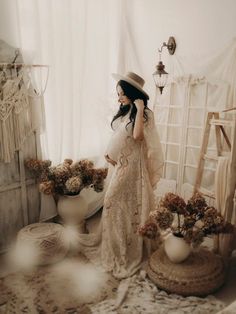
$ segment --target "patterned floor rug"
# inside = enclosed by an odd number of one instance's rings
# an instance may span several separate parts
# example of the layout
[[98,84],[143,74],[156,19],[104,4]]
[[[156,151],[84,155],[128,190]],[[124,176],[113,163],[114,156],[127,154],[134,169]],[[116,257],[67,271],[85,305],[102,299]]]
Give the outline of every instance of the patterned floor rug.
[[[96,281],[93,277],[90,284],[86,286],[85,279],[89,282],[91,274],[91,269],[84,269],[80,261],[74,259],[63,264],[41,267],[35,270],[25,273],[16,272],[5,277],[0,280],[0,313],[13,314],[25,313],[36,314],[51,314],[49,313],[62,314],[66,313],[71,314],[79,313],[82,314],[94,313],[99,314],[109,314],[113,313],[124,314],[183,314],[187,313],[196,314],[213,314],[221,310],[226,306],[221,302],[211,295],[205,298],[191,297],[182,297],[177,295],[169,294],[160,290],[147,278],[144,270],[130,278],[120,282],[108,275]],[[85,277],[81,277],[82,272]]]

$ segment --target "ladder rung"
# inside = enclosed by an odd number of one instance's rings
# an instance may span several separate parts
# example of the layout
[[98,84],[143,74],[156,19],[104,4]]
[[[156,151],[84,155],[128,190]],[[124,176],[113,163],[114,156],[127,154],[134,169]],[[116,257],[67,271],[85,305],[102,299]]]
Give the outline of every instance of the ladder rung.
[[216,119],[212,119],[208,122],[212,125],[220,125],[218,126],[223,125],[221,126],[226,125],[230,126],[234,124],[232,123],[235,121],[229,120]]
[[215,197],[214,193],[208,192],[204,190],[202,190],[201,188],[197,190],[201,193],[201,194],[210,198],[215,199]]
[[205,154],[203,158],[203,159],[207,160],[211,160],[218,161],[218,157],[216,156],[210,156]]

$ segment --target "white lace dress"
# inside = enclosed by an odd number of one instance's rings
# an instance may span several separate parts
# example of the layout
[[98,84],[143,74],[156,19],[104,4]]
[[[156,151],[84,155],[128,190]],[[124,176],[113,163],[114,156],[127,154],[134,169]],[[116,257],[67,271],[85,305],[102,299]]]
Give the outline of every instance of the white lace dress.
[[105,196],[101,224],[98,234],[81,235],[81,250],[87,257],[96,263],[101,265],[107,271],[111,271],[116,278],[125,278],[134,274],[139,268],[141,264],[143,256],[143,247],[144,239],[137,234],[137,227],[145,222],[148,217],[149,212],[155,208],[155,198],[153,190],[160,178],[163,164],[163,160],[160,141],[155,127],[153,113],[148,110],[148,121],[144,123],[144,140],[141,141],[133,139],[131,122],[126,129],[126,126],[129,121],[129,114],[122,118],[116,120],[115,129],[114,133],[108,146],[107,153],[112,159],[118,161],[116,166],[109,165],[108,178],[108,184]]

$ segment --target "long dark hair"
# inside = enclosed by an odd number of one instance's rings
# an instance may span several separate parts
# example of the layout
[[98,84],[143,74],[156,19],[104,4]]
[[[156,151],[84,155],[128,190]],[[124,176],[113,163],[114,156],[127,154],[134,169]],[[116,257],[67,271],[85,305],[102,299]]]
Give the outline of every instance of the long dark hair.
[[[128,124],[132,123],[132,127],[134,127],[137,111],[137,109],[135,105],[134,106],[134,101],[137,99],[142,99],[144,103],[144,117],[146,122],[148,119],[147,112],[146,114],[145,109],[150,110],[147,106],[148,97],[136,88],[127,82],[123,80],[118,81],[118,82],[116,87],[120,86],[121,87],[123,91],[125,96],[126,96],[131,100],[133,105],[129,116],[130,122],[128,122],[126,126],[127,128]],[[123,105],[121,104],[118,111],[113,118],[111,122],[111,127],[113,128],[112,124],[115,120],[121,116],[124,116],[129,112],[131,105]]]

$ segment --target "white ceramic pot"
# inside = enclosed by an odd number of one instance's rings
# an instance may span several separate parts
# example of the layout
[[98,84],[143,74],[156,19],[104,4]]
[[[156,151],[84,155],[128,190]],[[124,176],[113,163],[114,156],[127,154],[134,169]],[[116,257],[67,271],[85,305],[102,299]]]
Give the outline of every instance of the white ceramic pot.
[[181,237],[178,237],[172,234],[172,233],[170,234],[169,234],[164,242],[164,248],[167,255],[170,260],[174,263],[179,263],[185,260],[189,255],[191,251],[190,245]]
[[88,206],[87,202],[85,198],[79,194],[79,195],[72,196],[68,195],[60,196],[58,202],[57,207],[58,213],[66,225],[75,225],[78,227],[78,231],[80,232],[84,232],[84,219],[86,215],[88,210]]

